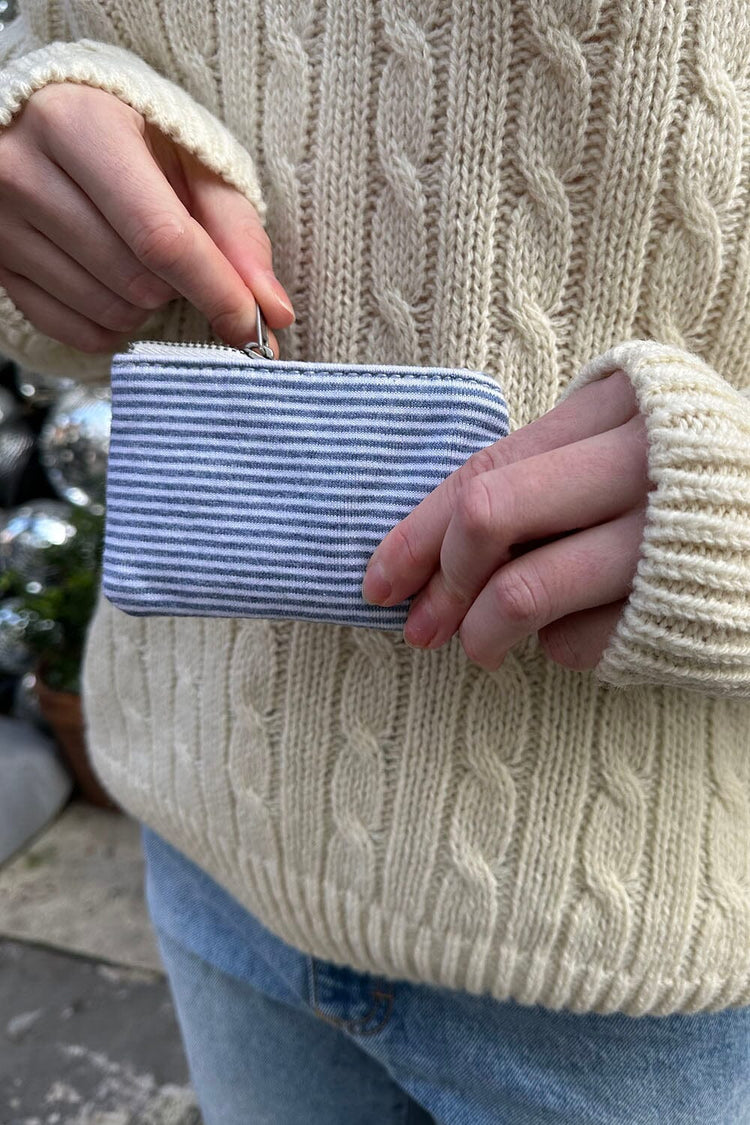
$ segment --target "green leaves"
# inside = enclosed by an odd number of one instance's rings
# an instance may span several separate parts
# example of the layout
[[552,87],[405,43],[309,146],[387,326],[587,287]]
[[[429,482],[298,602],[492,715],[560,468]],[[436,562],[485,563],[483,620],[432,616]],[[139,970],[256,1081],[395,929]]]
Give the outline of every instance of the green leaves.
[[12,596],[20,599],[28,616],[25,638],[29,646],[37,655],[42,678],[52,689],[75,692],[80,691],[80,670],[89,623],[97,601],[100,581],[104,517],[95,515],[85,509],[76,509],[70,518],[78,533],[68,544],[59,548],[51,548],[46,556],[56,577],[39,589],[39,584],[29,583],[15,571],[6,571],[0,578],[0,597]]

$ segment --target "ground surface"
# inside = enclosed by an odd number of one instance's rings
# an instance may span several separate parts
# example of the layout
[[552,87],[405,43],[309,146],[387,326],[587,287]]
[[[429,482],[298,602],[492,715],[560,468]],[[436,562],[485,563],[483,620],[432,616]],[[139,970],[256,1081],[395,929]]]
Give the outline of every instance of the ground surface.
[[137,827],[124,817],[73,802],[48,830],[0,870],[0,1125],[200,1125],[171,1003],[143,902],[142,869]]
[[123,815],[98,809],[81,802],[72,802],[52,825],[0,869],[0,931],[3,935],[50,942],[62,948],[101,957],[136,967],[160,969],[160,961],[143,900],[143,866],[137,825]]

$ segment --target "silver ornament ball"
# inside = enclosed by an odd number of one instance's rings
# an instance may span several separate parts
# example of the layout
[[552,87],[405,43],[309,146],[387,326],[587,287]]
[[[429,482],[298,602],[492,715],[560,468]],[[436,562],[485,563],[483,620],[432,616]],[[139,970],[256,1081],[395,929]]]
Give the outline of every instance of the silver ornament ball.
[[15,18],[17,5],[16,0],[0,0],[0,32],[6,30],[11,21]]
[[12,505],[16,497],[21,480],[32,456],[35,442],[33,432],[20,417],[14,417],[0,425],[0,506],[7,507]]
[[52,409],[42,429],[39,441],[40,457],[53,486],[60,496],[74,505],[87,507],[97,514],[103,513],[106,487],[106,469],[111,417],[111,393],[108,387],[76,386],[63,394]]
[[34,672],[26,672],[17,682],[14,691],[11,712],[12,716],[42,727],[46,725],[42,714],[37,692],[37,678]]
[[0,670],[14,675],[23,674],[31,668],[34,662],[34,655],[27,643],[26,638],[30,617],[29,611],[24,608],[20,598],[8,598],[0,603]]
[[73,379],[61,376],[54,376],[33,371],[23,367],[16,367],[16,384],[18,391],[22,398],[36,408],[41,409],[46,408],[56,401],[60,394],[76,385]]
[[40,589],[55,577],[56,565],[50,561],[50,553],[71,544],[77,533],[75,526],[71,523],[72,507],[63,501],[47,499],[39,499],[28,502],[9,512],[0,532],[0,559],[3,569],[16,571],[27,583],[37,583]]
[[20,405],[11,393],[4,387],[0,387],[0,428],[7,422],[17,417],[20,412]]

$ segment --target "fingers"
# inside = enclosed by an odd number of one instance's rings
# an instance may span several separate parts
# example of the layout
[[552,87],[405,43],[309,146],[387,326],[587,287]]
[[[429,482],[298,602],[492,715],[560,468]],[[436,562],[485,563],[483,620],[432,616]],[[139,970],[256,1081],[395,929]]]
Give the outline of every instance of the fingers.
[[294,312],[288,295],[273,273],[271,243],[252,204],[228,184],[210,172],[189,154],[185,153],[180,156],[186,168],[188,186],[192,202],[192,212],[237,272],[260,305],[266,320],[271,327],[282,328],[294,321]]
[[31,281],[19,275],[0,267],[0,284],[8,293],[13,302],[26,318],[45,334],[69,346],[87,353],[115,352],[124,342],[123,335],[106,329],[62,303]]
[[[459,632],[461,643],[468,657],[489,671],[500,666],[508,650],[521,639],[568,615],[624,600],[629,593],[639,556],[646,511],[642,507],[606,524],[591,528],[529,553],[497,571],[481,591],[463,620]],[[582,654],[596,663],[600,651],[586,648]],[[600,638],[604,618],[600,615],[597,642]]]
[[83,269],[113,292],[136,307],[148,310],[155,310],[177,295],[173,287],[147,269],[136,257],[86,195],[68,175],[40,153],[36,159],[28,158],[23,162],[23,181],[15,185],[15,194],[19,211],[28,224],[80,264]]
[[552,623],[539,631],[540,645],[549,659],[565,667],[580,671],[593,669],[599,661],[617,624],[626,603],[625,599],[616,602],[571,614]]
[[[619,370],[606,377],[582,387],[557,406],[528,425],[515,431],[490,448],[493,463],[492,467],[498,467],[548,451],[621,426],[638,413],[638,403],[631,381],[624,371]],[[485,465],[478,471],[486,471]]]
[[[114,96],[95,88],[54,82],[33,94],[11,129],[3,134],[0,167],[0,211],[8,220],[8,228],[23,232],[23,247],[0,231],[0,260],[16,292],[22,293],[27,307],[44,307],[47,324],[57,322],[60,304],[67,305],[91,324],[98,322],[106,329],[131,332],[147,318],[136,310],[152,311],[179,294],[204,313],[218,337],[239,348],[256,335],[254,287],[270,327],[282,327],[295,319],[288,297],[273,275],[270,244],[253,205],[174,142],[146,124],[142,116]],[[269,332],[269,344],[278,355],[276,336]],[[37,290],[46,291],[50,299],[43,302]]]
[[[54,121],[48,110],[44,137],[50,156],[76,181],[138,259],[149,270],[172,286],[206,316],[215,333],[229,344],[241,348],[255,333],[255,300],[242,279],[200,223],[191,216],[152,157],[142,137],[143,121],[139,115],[124,116],[114,136],[108,114],[100,121],[96,112],[75,121],[75,128],[50,128]],[[64,105],[61,114],[68,112]]]
[[3,263],[8,270],[31,280],[58,301],[103,327],[119,333],[130,332],[141,326],[150,315],[147,309],[139,308],[125,300],[97,280],[72,258],[37,231],[17,222],[11,229],[0,231],[0,241],[3,246]]
[[[635,507],[642,499],[648,484],[645,468],[645,422],[639,415],[619,428],[476,477],[463,489],[441,547],[440,566],[412,605],[404,637],[417,643],[427,636],[436,648],[451,637],[493,572],[510,560],[512,544],[599,524]],[[396,586],[395,597],[402,591]]]
[[[640,414],[618,428],[475,477],[462,490],[456,502],[440,548],[439,565],[413,604],[409,619],[413,636],[437,635],[436,645],[452,636],[472,602],[496,568],[510,560],[513,543],[555,535],[608,520],[638,504],[647,489],[644,422]],[[392,578],[392,590],[386,604],[396,604],[419,590],[408,567]]]
[[523,461],[622,426],[639,413],[631,382],[624,372],[618,371],[607,377],[585,386],[539,419],[473,455],[463,466],[444,481],[386,535],[371,557],[363,586],[363,595],[367,600],[381,604],[395,604],[426,583],[438,565],[441,545],[463,486],[479,474]]

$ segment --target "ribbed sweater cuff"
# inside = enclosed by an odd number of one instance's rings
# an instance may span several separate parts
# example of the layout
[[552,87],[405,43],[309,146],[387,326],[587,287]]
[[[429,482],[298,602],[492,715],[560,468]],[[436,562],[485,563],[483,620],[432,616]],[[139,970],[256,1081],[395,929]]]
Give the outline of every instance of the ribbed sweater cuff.
[[602,681],[614,685],[663,684],[692,689],[712,695],[750,696],[750,401],[695,355],[678,348],[645,341],[631,341],[618,345],[585,366],[565,390],[559,402],[584,385],[622,368],[631,379],[648,434],[648,473],[656,487],[649,493],[640,557],[630,596],[594,673]]
[[[8,64],[0,73],[0,130],[8,125],[34,92],[53,82],[74,82],[96,87],[117,96],[248,198],[264,221],[266,210],[253,161],[249,153],[217,118],[174,83],[163,77],[133,52],[109,44],[83,39],[76,42],[55,42],[28,53]],[[69,348],[39,332],[18,310],[5,291],[0,288],[0,350],[16,361],[49,373],[73,374],[80,379],[106,378],[109,357],[95,356]]]

